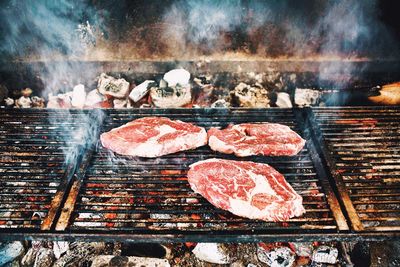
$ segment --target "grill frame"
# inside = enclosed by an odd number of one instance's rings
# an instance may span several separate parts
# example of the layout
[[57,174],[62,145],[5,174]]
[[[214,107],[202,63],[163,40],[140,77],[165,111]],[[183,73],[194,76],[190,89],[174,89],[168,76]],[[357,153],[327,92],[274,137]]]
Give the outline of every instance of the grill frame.
[[[33,231],[29,229],[0,229],[0,240],[31,239],[76,240],[99,240],[147,242],[181,242],[185,241],[198,242],[245,242],[268,241],[295,241],[362,240],[384,240],[395,239],[400,236],[400,232],[396,231],[377,232],[373,231],[355,231],[349,228],[346,222],[350,219],[342,201],[338,200],[336,196],[341,196],[335,177],[331,177],[331,172],[323,152],[324,146],[317,137],[318,129],[312,122],[312,109],[287,109],[294,113],[294,118],[301,127],[301,135],[308,140],[307,145],[311,152],[310,157],[315,169],[319,176],[326,177],[321,185],[326,192],[328,192],[331,210],[334,206],[335,221],[340,227],[331,231],[314,230],[308,231],[301,229],[294,231],[287,231],[283,227],[281,231],[266,231],[262,232],[238,231],[231,233],[225,233],[210,231],[201,233],[197,232],[192,233],[188,232],[159,233],[149,232],[119,231],[109,232],[105,231],[74,229],[67,228],[70,217],[75,208],[77,197],[81,192],[82,184],[91,160],[95,153],[93,143],[86,144],[84,148],[86,153],[76,160],[76,164],[73,168],[73,173],[67,180],[67,186],[60,190],[64,192],[61,202],[51,207],[55,210],[55,215],[48,225],[51,226],[40,231]],[[180,112],[187,113],[190,109],[135,109],[131,110],[109,110],[105,112],[128,112],[139,115],[146,115],[150,113],[154,115],[164,115],[170,117],[168,113]],[[218,109],[207,109],[208,111],[213,110],[220,112],[231,112],[235,110],[246,112],[257,112],[257,109],[239,109],[226,110]],[[266,112],[272,112],[272,110],[285,110],[283,109],[261,109]],[[193,112],[200,112],[204,109],[194,109]],[[54,112],[49,109],[43,112]],[[96,123],[102,123],[96,119]]]

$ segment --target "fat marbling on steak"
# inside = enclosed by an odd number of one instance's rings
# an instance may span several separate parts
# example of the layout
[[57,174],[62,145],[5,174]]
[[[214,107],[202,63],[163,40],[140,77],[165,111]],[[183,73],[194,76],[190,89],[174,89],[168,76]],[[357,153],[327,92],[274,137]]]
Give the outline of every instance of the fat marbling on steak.
[[228,154],[234,153],[237,156],[241,157],[253,155],[278,156],[291,156],[295,155],[304,147],[305,141],[295,132],[291,130],[288,126],[276,123],[262,123],[258,124],[252,123],[242,123],[244,124],[230,125],[225,129],[221,130],[217,128],[210,128],[208,132],[209,144],[212,150]]
[[101,134],[100,139],[103,146],[121,155],[145,157],[156,157],[177,152],[196,148],[207,144],[207,135],[205,129],[194,125],[190,123],[186,123],[178,120],[174,120],[164,117],[144,117],[132,121],[108,132]]
[[305,211],[302,202],[302,197],[296,193],[292,187],[288,184],[283,175],[269,165],[247,161],[240,161],[219,159],[213,158],[192,164],[188,173],[188,181],[192,189],[196,192],[200,194],[216,207],[222,209],[227,210],[236,215],[253,219],[258,219],[268,221],[283,221],[295,216],[301,216]]

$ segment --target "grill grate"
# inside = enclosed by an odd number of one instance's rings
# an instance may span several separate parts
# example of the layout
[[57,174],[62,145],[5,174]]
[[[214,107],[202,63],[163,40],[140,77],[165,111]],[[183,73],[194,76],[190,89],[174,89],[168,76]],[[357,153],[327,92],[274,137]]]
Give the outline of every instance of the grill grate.
[[[323,175],[316,170],[313,156],[309,149],[314,149],[310,140],[307,147],[299,155],[292,157],[251,157],[242,159],[270,164],[283,173],[288,181],[303,198],[307,212],[304,216],[279,223],[265,222],[237,217],[225,211],[217,209],[200,196],[192,191],[187,181],[186,174],[189,165],[197,161],[214,157],[232,159],[237,157],[213,152],[207,147],[202,147],[192,151],[188,151],[153,159],[130,159],[112,154],[99,145],[91,160],[85,176],[70,224],[65,226],[69,232],[90,230],[111,233],[128,232],[139,239],[146,238],[146,234],[159,235],[186,235],[197,236],[198,240],[204,240],[204,233],[212,233],[214,237],[232,234],[251,236],[255,239],[257,234],[312,232],[316,233],[327,232],[335,232],[339,229],[348,229],[333,194],[329,194],[328,200],[326,192],[330,190],[328,183],[323,181]],[[212,109],[208,110],[183,109],[165,110],[108,111],[101,133],[137,118],[145,116],[163,116],[188,122],[193,122],[207,129],[212,126],[226,126],[230,123],[255,122],[278,122],[288,125],[297,132],[301,133],[296,117],[291,109],[245,110],[241,109],[225,110]],[[332,206],[336,207],[333,212]]]
[[64,151],[74,148],[75,144],[69,137],[63,127],[76,128],[79,123],[75,120],[79,113],[75,111],[59,111],[49,112],[42,110],[26,109],[28,110],[16,109],[10,110],[0,109],[0,170],[1,174],[0,187],[0,228],[6,229],[13,228],[35,231],[40,230],[42,222],[51,208],[53,198],[59,191],[67,176],[66,160],[64,156]]
[[[192,241],[201,242],[221,242],[335,240],[353,240],[363,238],[369,240],[395,239],[399,237],[399,180],[400,176],[398,144],[400,132],[400,108],[357,108],[275,109],[150,109],[104,110],[104,120],[100,110],[83,112],[75,110],[0,109],[0,156],[2,176],[0,183],[0,239],[39,238],[73,240],[125,240],[148,242]],[[306,146],[298,155],[291,157],[249,157],[240,159],[270,164],[283,174],[296,191],[303,196],[306,215],[280,223],[266,222],[241,218],[216,208],[191,190],[186,179],[187,166],[197,161],[213,157],[239,159],[234,156],[213,152],[207,146],[154,159],[130,158],[115,155],[102,148],[98,140],[99,131],[104,132],[142,116],[163,116],[195,123],[206,128],[213,126],[225,127],[230,123],[255,122],[276,122],[288,125],[307,140]],[[346,222],[351,222],[351,230]],[[310,119],[304,121],[306,114]],[[70,156],[65,158],[66,151]]]
[[400,231],[400,225],[400,111],[398,107],[393,108],[365,107],[355,108],[313,108],[314,120],[318,124],[317,135],[325,144],[323,151],[341,195],[342,200],[351,221],[353,228],[357,231]]

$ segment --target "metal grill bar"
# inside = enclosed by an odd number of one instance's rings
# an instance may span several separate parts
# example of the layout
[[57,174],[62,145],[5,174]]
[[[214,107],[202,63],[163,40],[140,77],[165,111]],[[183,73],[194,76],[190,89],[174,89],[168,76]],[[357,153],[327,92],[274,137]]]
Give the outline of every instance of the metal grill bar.
[[322,143],[322,152],[327,161],[347,213],[351,221],[353,229],[357,231],[400,231],[400,162],[399,158],[400,122],[400,107],[357,107],[355,108],[312,108],[314,114],[310,118],[317,137]]

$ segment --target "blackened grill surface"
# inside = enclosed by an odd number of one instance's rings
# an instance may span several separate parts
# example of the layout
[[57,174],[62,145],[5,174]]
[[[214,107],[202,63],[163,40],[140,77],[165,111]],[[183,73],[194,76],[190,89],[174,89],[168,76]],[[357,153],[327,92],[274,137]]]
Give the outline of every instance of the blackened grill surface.
[[[99,145],[86,173],[71,222],[66,230],[70,232],[91,231],[99,231],[105,233],[128,233],[139,239],[149,238],[145,234],[159,237],[180,239],[180,235],[189,236],[198,241],[206,240],[209,233],[209,238],[227,235],[246,235],[254,240],[261,239],[262,234],[275,234],[279,240],[279,233],[330,233],[338,231],[338,226],[326,196],[327,183],[321,183],[321,179],[327,179],[317,174],[311,154],[307,145],[298,155],[291,157],[254,157],[240,158],[240,160],[249,160],[270,164],[283,174],[297,192],[302,195],[306,212],[304,216],[293,218],[285,222],[275,223],[242,218],[216,208],[190,189],[186,176],[189,165],[197,161],[214,157],[232,159],[238,159],[234,156],[217,153],[205,146],[194,150],[168,155],[155,159],[129,158],[116,155]],[[300,134],[302,133],[292,109],[247,110],[243,109],[224,110],[212,109],[208,110],[200,109],[146,110],[142,109],[133,111],[125,110],[109,110],[101,132],[107,131],[140,117],[158,115],[193,123],[206,128],[215,127],[225,127],[230,123],[259,122],[275,122],[287,125]],[[336,216],[341,219],[341,210],[335,210]]]
[[357,107],[355,108],[313,108],[314,120],[318,126],[316,131],[323,144],[322,148],[331,170],[354,229],[358,231],[400,231],[400,107]]

